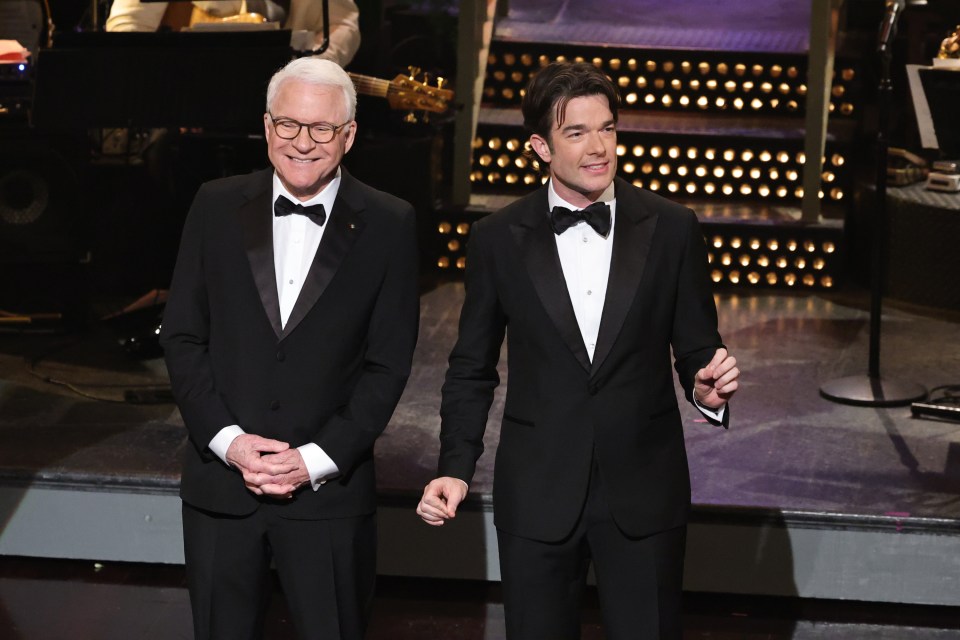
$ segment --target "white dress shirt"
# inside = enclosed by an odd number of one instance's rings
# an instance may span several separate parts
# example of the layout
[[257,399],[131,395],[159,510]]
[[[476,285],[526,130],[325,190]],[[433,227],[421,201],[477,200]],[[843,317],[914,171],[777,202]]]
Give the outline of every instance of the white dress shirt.
[[[337,176],[318,194],[306,201],[299,201],[287,191],[275,173],[273,179],[273,192],[271,204],[281,195],[293,202],[304,206],[323,204],[327,217],[327,223],[320,227],[304,215],[273,216],[273,243],[276,278],[282,326],[286,325],[318,249],[340,186],[341,175],[338,168]],[[297,448],[301,455],[310,477],[312,487],[315,491],[329,478],[339,473],[339,468],[316,443],[307,443]],[[230,425],[223,428],[208,445],[211,451],[227,464],[226,453],[235,438],[246,432],[238,425]]]
[[[606,237],[599,235],[587,222],[579,222],[561,234],[555,236],[560,262],[569,295],[588,355],[592,363],[600,327],[611,264],[616,215],[616,202],[614,186],[612,182],[596,201],[609,205],[611,216],[611,229]],[[556,206],[562,206],[572,210],[578,210],[584,208],[574,206],[559,196],[550,179],[548,191],[548,213]],[[703,406],[694,398],[694,405],[704,414],[718,421],[722,420],[725,405],[717,410]]]

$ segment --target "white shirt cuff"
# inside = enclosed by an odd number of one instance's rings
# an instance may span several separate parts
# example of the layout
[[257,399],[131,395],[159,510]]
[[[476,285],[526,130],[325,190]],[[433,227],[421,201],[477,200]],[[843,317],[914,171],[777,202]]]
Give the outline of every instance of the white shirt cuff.
[[246,433],[237,425],[231,425],[221,429],[208,445],[208,448],[220,459],[226,464],[230,466],[226,458],[227,451],[235,438]]
[[706,407],[697,401],[695,394],[693,397],[693,403],[700,412],[706,416],[718,422],[722,422],[726,406],[726,403],[717,409],[713,409]]
[[339,469],[330,457],[316,443],[308,443],[297,448],[302,457],[311,481],[311,485],[314,491],[318,490],[321,485],[325,484],[327,480],[331,477],[339,474]]

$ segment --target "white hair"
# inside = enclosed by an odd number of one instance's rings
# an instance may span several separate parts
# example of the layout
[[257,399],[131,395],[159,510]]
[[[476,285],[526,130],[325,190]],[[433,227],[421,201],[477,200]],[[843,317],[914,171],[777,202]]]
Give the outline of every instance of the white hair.
[[349,75],[337,64],[329,60],[309,57],[304,57],[292,61],[274,74],[269,83],[266,96],[266,103],[267,111],[272,113],[271,108],[281,85],[285,82],[293,80],[313,85],[320,85],[340,88],[343,92],[344,102],[349,120],[353,120],[355,116],[356,104],[356,89]]

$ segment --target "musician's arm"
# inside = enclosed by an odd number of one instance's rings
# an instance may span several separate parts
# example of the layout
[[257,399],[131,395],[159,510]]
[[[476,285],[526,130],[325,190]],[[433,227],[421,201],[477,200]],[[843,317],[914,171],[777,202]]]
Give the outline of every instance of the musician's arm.
[[113,32],[153,32],[159,28],[168,3],[164,2],[141,2],[137,0],[114,0],[109,16],[106,22],[106,30]]
[[[327,49],[320,57],[332,60],[344,67],[350,62],[359,48],[361,39],[359,25],[359,10],[354,0],[329,0],[330,42]],[[323,43],[323,23],[320,3],[309,0],[291,0],[290,14],[287,26],[294,29],[308,29],[316,32],[315,41],[317,48]]]

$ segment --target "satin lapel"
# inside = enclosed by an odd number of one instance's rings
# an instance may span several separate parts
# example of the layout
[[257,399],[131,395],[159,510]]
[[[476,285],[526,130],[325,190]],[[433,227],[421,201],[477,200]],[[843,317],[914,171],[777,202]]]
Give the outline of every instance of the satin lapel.
[[257,175],[247,194],[249,199],[238,211],[244,236],[245,247],[258,293],[271,325],[278,339],[282,332],[273,249],[271,202],[272,191],[271,172],[267,171]]
[[554,235],[548,223],[546,189],[542,189],[543,198],[535,198],[520,220],[512,224],[511,228],[525,265],[542,305],[568,347],[586,371],[590,371],[590,362],[575,315],[564,278]]
[[341,185],[320,244],[303,286],[283,331],[281,338],[288,336],[305,317],[322,295],[333,278],[348,252],[364,228],[364,223],[358,214],[363,208],[363,203],[353,187],[353,178],[342,169]]
[[611,350],[622,329],[626,316],[636,297],[650,251],[657,218],[656,213],[643,206],[637,197],[633,187],[618,179],[616,186],[617,199],[614,236],[610,271],[599,333],[591,370],[592,375],[598,371]]

